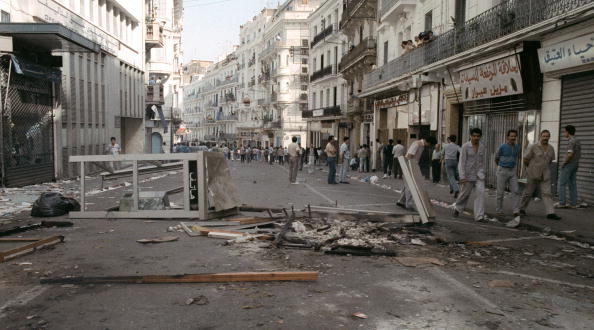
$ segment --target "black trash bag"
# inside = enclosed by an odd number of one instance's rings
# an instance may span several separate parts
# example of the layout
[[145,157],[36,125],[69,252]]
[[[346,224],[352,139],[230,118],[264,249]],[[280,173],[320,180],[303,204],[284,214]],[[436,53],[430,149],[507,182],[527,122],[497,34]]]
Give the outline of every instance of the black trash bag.
[[71,211],[80,211],[80,205],[76,199],[65,197],[62,194],[54,192],[47,192],[42,194],[34,203],[31,212],[31,216],[38,217],[51,217],[60,216],[68,213]]

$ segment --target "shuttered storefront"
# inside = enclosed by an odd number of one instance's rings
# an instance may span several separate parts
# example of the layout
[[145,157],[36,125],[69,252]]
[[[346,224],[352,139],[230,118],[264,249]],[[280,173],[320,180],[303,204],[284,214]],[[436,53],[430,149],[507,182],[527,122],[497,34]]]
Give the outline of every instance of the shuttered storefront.
[[563,132],[565,125],[572,125],[576,127],[576,138],[580,140],[582,149],[577,176],[578,200],[583,200],[590,204],[594,203],[594,71],[591,71],[563,77],[562,82],[561,109],[560,139],[559,152],[559,161],[562,161],[567,149],[567,139],[562,137]]

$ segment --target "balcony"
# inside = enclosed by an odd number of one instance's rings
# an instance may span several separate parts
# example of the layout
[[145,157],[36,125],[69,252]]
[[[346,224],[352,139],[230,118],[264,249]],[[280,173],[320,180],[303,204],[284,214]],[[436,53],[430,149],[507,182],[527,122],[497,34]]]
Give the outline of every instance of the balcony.
[[164,39],[163,28],[160,24],[156,22],[146,24],[146,36],[145,43],[147,48],[160,47],[164,47]]
[[377,4],[377,0],[347,0],[343,6],[343,10],[341,20],[341,24],[340,29],[344,28],[352,21],[358,24],[362,22],[356,18],[363,17],[369,17],[371,20],[375,16]]
[[216,85],[217,87],[235,83],[238,83],[238,76],[232,77],[234,76],[229,76],[225,78],[226,79],[216,81]]
[[281,123],[280,119],[276,118],[273,118],[265,117],[263,121],[263,128],[266,129],[276,129],[281,128]]
[[342,116],[342,112],[340,106],[335,106],[310,110],[306,110],[302,111],[302,118],[328,117]]
[[236,115],[222,115],[217,117],[217,121],[236,121],[238,120],[238,116]]
[[450,30],[437,38],[437,39],[395,59],[367,74],[364,80],[363,89],[368,90],[391,80],[414,72],[428,65],[441,61],[445,61],[449,58],[516,32],[523,30],[547,20],[556,20],[559,16],[594,3],[594,0],[584,0],[580,1],[568,0],[549,0],[543,1],[521,0],[503,2],[496,6],[465,22],[463,26]]
[[322,69],[313,73],[310,78],[310,82],[313,82],[324,77],[332,74],[336,74],[336,66],[334,65],[329,65]]
[[154,84],[150,85],[145,85],[146,91],[146,96],[145,100],[146,104],[150,104],[161,105],[165,103],[164,96],[164,88],[163,84]]
[[224,95],[225,102],[232,102],[236,101],[236,98],[234,94],[232,93],[228,93]]
[[338,31],[338,26],[335,24],[331,24],[314,37],[309,46],[313,49],[314,46],[318,43],[323,40],[327,37]]
[[258,54],[259,59],[261,60],[274,53],[275,49],[276,49],[277,45],[276,43],[272,43],[272,44],[268,46]]
[[390,21],[395,23],[400,16],[402,14],[414,8],[416,4],[417,0],[382,0],[381,8],[379,10],[381,21]]
[[277,102],[278,100],[278,96],[277,92],[272,92],[270,96],[270,101],[273,102]]
[[361,61],[366,64],[371,66],[371,65],[375,64],[376,58],[376,43],[375,39],[366,38],[356,46],[350,49],[350,51],[343,56],[339,65],[339,71],[342,72],[353,66]]
[[249,81],[247,85],[249,89],[250,88],[252,87],[255,86],[255,79],[253,76],[250,81]]

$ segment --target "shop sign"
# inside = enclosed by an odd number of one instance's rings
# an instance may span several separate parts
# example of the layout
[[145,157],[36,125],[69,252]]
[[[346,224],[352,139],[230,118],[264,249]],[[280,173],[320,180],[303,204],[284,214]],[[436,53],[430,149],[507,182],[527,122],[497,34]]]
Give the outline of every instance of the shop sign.
[[523,93],[523,87],[520,69],[516,56],[512,55],[501,59],[460,71],[460,78],[463,101],[470,101],[505,96],[514,95]]
[[366,122],[373,122],[374,116],[372,113],[367,113],[363,115],[363,121]]
[[323,116],[324,114],[324,109],[319,109],[317,110],[313,110],[313,116],[316,117]]
[[538,49],[538,54],[540,66],[542,72],[547,72],[565,69],[574,67],[590,63],[594,63],[594,34],[591,34],[584,36],[560,43],[551,46]]
[[398,106],[408,104],[409,95],[408,93],[404,93],[397,96],[387,98],[375,101],[374,100],[374,104],[376,109],[383,108],[397,107]]

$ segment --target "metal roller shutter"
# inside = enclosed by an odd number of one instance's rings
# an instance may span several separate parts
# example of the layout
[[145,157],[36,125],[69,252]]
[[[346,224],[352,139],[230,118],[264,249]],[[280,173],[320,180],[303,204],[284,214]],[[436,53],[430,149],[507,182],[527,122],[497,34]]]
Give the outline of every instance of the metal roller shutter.
[[563,77],[562,82],[561,114],[559,156],[560,162],[563,159],[567,145],[567,140],[562,137],[563,129],[566,125],[572,125],[576,127],[576,136],[581,142],[582,152],[577,175],[578,200],[583,200],[590,204],[594,203],[594,71],[587,72]]

